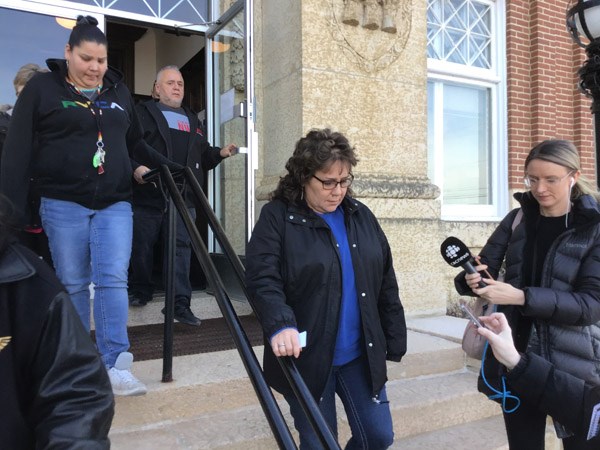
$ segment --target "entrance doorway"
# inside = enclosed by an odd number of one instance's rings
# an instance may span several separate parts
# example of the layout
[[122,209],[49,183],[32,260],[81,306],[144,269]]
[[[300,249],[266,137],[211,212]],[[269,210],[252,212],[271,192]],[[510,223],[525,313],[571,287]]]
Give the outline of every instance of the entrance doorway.
[[[183,105],[198,113],[202,119],[206,118],[206,58],[204,45],[205,39],[200,33],[178,32],[145,24],[127,23],[122,20],[106,19],[106,34],[108,42],[108,59],[111,66],[123,72],[125,82],[137,103],[151,100],[151,90],[158,70],[167,65],[178,65],[184,79],[184,96]],[[206,288],[206,280],[197,258],[192,254],[190,278],[194,290]],[[161,240],[155,245],[154,283],[162,290],[162,273],[164,244]],[[196,225],[204,242],[208,244],[208,233],[207,222],[202,214],[197,214]],[[204,175],[203,189],[205,193],[209,191],[207,171]],[[157,61],[154,65],[147,63],[148,55],[154,55],[151,59]],[[201,120],[206,128],[205,119]],[[139,73],[146,70],[149,73]],[[197,47],[201,43],[203,47]]]

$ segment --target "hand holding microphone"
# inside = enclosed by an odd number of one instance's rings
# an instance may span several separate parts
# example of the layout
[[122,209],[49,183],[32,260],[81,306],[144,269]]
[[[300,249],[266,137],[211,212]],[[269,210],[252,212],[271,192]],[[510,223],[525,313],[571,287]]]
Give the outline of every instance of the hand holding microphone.
[[[525,295],[523,290],[514,287],[507,283],[493,280],[492,276],[488,273],[484,266],[482,270],[485,275],[490,281],[489,285],[482,280],[479,281],[475,287],[469,281],[470,275],[466,276],[467,282],[475,294],[495,304],[500,304],[525,305]],[[442,256],[447,263],[454,267],[462,267],[469,274],[479,274],[478,270],[473,266],[473,262],[479,263],[478,258],[474,258],[466,245],[459,239],[455,237],[448,237],[442,244],[440,249]],[[477,291],[486,287],[485,291]]]

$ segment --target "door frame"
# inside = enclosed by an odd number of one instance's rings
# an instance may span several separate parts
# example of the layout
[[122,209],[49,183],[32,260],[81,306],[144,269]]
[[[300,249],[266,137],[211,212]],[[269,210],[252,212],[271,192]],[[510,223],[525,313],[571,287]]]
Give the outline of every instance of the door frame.
[[[246,239],[249,240],[255,219],[255,171],[258,165],[258,135],[256,131],[255,120],[254,64],[253,53],[253,0],[238,0],[218,18],[212,18],[212,25],[206,32],[207,119],[207,130],[209,141],[214,143],[217,136],[216,131],[220,124],[216,117],[214,106],[218,99],[214,99],[215,83],[213,59],[210,50],[213,44],[215,36],[229,24],[231,20],[244,10],[245,81],[246,103],[245,107],[246,121],[246,148],[242,149],[247,155],[246,181],[247,185],[246,218]],[[217,200],[214,176],[211,172],[209,183],[209,198],[213,207]],[[215,251],[216,245],[212,231],[209,229],[209,251]]]

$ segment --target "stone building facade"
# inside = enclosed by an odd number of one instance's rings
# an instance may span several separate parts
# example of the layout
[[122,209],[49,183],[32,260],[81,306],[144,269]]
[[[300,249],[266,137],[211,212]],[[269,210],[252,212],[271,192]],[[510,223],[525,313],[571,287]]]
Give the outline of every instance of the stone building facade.
[[[262,138],[256,182],[258,199],[264,202],[277,181],[298,137],[313,127],[332,127],[348,135],[357,149],[360,161],[356,169],[355,191],[359,199],[371,207],[381,222],[392,247],[404,306],[410,314],[445,314],[458,300],[451,281],[457,271],[446,265],[440,257],[439,244],[449,235],[457,236],[475,251],[483,246],[498,220],[444,220],[441,214],[440,189],[428,178],[427,126],[427,2],[423,0],[376,2],[344,0],[305,0],[301,1],[260,0],[256,2],[257,95],[260,99],[258,128]],[[554,137],[572,140],[580,147],[585,174],[594,177],[593,121],[589,109],[589,101],[577,91],[577,70],[586,56],[571,40],[565,28],[566,2],[553,0],[531,1],[506,0],[505,11],[507,127],[499,132],[506,133],[507,185],[510,194],[523,188],[523,163],[531,147],[541,140]]]

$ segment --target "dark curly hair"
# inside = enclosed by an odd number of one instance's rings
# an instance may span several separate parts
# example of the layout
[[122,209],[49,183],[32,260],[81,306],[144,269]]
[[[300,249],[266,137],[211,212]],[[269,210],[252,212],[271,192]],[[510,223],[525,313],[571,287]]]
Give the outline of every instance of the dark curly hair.
[[[280,199],[289,204],[300,204],[302,200],[303,187],[317,171],[325,169],[335,162],[340,161],[353,167],[357,165],[358,160],[355,154],[355,150],[344,135],[326,128],[327,129],[313,129],[297,142],[294,152],[287,162],[285,167],[288,173],[280,179],[277,187],[271,194],[271,199]],[[352,191],[349,187],[346,195],[353,196]]]

